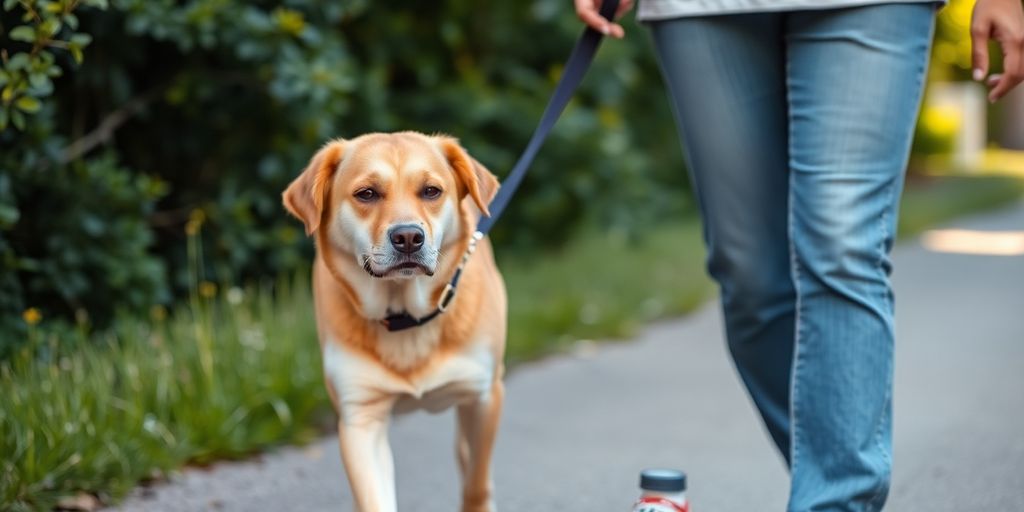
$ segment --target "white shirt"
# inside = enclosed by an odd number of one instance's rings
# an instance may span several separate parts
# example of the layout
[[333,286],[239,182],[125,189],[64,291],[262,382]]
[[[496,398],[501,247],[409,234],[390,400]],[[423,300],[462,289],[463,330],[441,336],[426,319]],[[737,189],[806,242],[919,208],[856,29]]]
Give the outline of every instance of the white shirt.
[[[894,3],[894,0],[640,0],[637,17],[642,21],[647,21],[682,17],[737,13],[781,11],[810,10],[878,4]],[[902,3],[945,3],[945,0],[898,0]]]

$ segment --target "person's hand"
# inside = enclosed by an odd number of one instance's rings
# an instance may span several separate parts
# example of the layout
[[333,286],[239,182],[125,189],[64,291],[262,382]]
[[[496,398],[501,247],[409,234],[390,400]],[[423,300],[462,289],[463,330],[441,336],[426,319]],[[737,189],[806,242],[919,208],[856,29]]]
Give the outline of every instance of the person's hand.
[[[601,16],[599,12],[602,0],[574,0],[576,12],[579,18],[586,24],[592,28],[608,36],[621,39],[624,35],[624,30],[622,26]],[[614,19],[618,19],[632,8],[634,0],[621,0],[617,9]]]
[[[988,98],[990,102],[994,102],[1003,96],[1024,79],[1024,12],[1020,0],[977,0],[973,10],[971,28],[973,72],[973,78],[978,81],[985,80],[987,86],[991,89]],[[986,79],[989,72],[989,60],[988,43],[989,39],[994,39],[1000,44],[1003,55],[1003,73],[990,76]],[[577,7],[582,1],[577,0]]]

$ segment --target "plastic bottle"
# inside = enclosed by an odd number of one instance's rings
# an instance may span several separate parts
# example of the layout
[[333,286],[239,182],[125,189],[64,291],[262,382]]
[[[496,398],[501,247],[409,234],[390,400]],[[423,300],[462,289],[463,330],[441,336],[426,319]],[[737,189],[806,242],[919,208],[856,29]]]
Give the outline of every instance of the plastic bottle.
[[633,507],[633,512],[690,512],[689,506],[685,496],[686,484],[686,475],[680,471],[668,469],[649,469],[641,471],[640,479],[641,495]]

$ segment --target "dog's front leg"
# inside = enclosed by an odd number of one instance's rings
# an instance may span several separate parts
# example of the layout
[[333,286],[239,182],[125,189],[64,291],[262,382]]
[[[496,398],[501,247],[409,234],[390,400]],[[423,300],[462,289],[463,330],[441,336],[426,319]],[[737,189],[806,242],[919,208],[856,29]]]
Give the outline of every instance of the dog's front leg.
[[458,428],[457,451],[460,468],[463,474],[463,512],[493,512],[495,508],[493,497],[493,484],[491,476],[491,458],[498,427],[503,400],[503,383],[496,378],[490,392],[473,402],[460,405],[458,409]]
[[357,512],[396,512],[397,505],[395,491],[393,458],[387,434],[392,401],[385,403],[376,403],[371,406],[345,404],[338,427],[339,440],[341,455],[353,494]]

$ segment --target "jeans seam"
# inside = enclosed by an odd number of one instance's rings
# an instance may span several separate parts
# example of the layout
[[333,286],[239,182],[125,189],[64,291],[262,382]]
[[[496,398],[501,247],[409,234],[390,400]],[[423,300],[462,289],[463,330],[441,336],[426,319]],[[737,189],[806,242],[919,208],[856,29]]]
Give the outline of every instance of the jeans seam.
[[[886,187],[886,192],[884,202],[885,207],[880,216],[880,231],[882,235],[879,241],[879,258],[875,265],[880,269],[886,257],[886,239],[890,236],[888,224],[894,199],[894,183],[890,182]],[[884,411],[881,419],[878,423],[872,435],[874,444],[886,465],[891,467],[892,457],[882,444],[881,438],[886,422],[891,420],[889,411]],[[871,510],[876,506],[884,502],[888,487],[888,477],[881,481],[873,494],[867,501],[867,510]],[[890,357],[890,368],[886,375],[886,391],[883,403],[890,403],[892,398],[893,375],[892,362]],[[889,294],[885,294],[882,298],[886,311],[891,311],[893,307]],[[886,475],[892,474],[887,470]]]
[[[799,452],[799,433],[797,417],[797,402],[799,384],[798,379],[801,366],[801,358],[802,306],[800,284],[800,269],[795,244],[793,240],[793,214],[791,209],[789,216],[788,229],[790,236],[789,246],[790,250],[790,270],[793,281],[795,295],[794,320],[794,344],[790,383],[790,471],[791,475],[795,473]],[[792,197],[792,190],[788,196]]]
[[[801,315],[800,271],[795,243],[794,214],[795,207],[794,198],[794,175],[789,161],[791,150],[788,146],[792,144],[794,134],[791,120],[787,119],[787,167],[789,171],[787,202],[787,231],[790,256],[790,272],[793,283],[795,300],[794,309],[794,336],[793,357],[791,362],[789,404],[790,441],[789,454],[791,476],[795,473],[799,453],[798,442],[797,402],[798,378],[800,366]],[[791,62],[787,51],[786,56],[786,76],[787,118],[792,117],[792,106],[789,96],[790,86]]]

